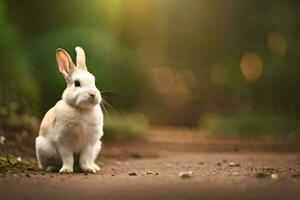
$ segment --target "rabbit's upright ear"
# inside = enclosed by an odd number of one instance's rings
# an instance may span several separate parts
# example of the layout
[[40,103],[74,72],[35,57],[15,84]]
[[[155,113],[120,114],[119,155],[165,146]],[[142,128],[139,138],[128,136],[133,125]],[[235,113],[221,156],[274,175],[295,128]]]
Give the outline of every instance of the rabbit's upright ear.
[[56,59],[58,64],[59,70],[64,76],[66,79],[71,76],[71,74],[75,71],[75,67],[69,54],[64,50],[60,48],[56,50]]
[[83,70],[87,70],[86,63],[86,58],[84,50],[80,47],[76,47],[75,49],[76,53],[76,66],[81,69]]

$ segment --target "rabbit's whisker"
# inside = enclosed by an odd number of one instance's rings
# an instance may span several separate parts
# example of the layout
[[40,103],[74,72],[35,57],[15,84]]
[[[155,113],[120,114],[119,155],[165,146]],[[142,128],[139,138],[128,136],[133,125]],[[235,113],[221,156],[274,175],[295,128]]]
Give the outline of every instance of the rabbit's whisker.
[[110,116],[108,111],[106,107],[104,106],[106,105],[101,102],[100,105],[103,109],[105,113],[108,117],[109,120],[110,118]]
[[103,103],[107,105],[108,107],[114,111],[116,110],[113,108],[113,106],[103,99]]

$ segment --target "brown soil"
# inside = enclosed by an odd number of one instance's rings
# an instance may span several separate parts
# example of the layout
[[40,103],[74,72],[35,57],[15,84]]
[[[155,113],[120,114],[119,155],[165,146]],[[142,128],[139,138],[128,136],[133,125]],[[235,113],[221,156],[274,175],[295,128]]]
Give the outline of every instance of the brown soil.
[[[96,174],[77,173],[73,174],[48,173],[37,170],[31,152],[24,162],[1,169],[0,176],[0,191],[1,199],[102,199],[216,199],[297,199],[300,191],[300,167],[299,140],[273,140],[249,139],[245,140],[238,138],[228,140],[210,139],[196,136],[192,134],[184,134],[173,132],[173,136],[167,140],[161,139],[158,133],[163,131],[156,130],[147,135],[146,140],[142,142],[127,144],[105,144],[103,151],[98,162],[102,167],[101,172]],[[182,172],[187,172],[182,176],[178,176]],[[186,142],[182,142],[184,136]]]

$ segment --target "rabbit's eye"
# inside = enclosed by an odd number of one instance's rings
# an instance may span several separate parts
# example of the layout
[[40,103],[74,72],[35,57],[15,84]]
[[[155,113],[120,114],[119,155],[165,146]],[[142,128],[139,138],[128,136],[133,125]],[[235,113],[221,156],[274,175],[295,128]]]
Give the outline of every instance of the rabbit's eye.
[[75,87],[80,87],[80,82],[77,80],[74,81]]

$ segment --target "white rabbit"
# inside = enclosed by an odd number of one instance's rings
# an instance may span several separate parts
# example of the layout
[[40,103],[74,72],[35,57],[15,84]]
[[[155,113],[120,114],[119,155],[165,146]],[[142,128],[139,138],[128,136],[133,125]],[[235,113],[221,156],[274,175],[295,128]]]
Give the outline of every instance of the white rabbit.
[[70,56],[65,50],[59,49],[55,52],[59,70],[63,75],[67,82],[67,87],[63,93],[62,100],[58,101],[55,106],[48,111],[42,121],[40,128],[39,135],[36,139],[36,154],[39,167],[46,170],[60,169],[60,172],[64,172],[68,173],[73,172],[74,158],[74,154],[79,155],[79,165],[81,170],[94,173],[100,170],[99,166],[95,162],[101,148],[101,142],[100,140],[103,135],[103,114],[100,105],[102,99],[100,92],[95,85],[95,77],[87,71],[84,50],[80,47],[75,48],[77,56],[75,67]]

